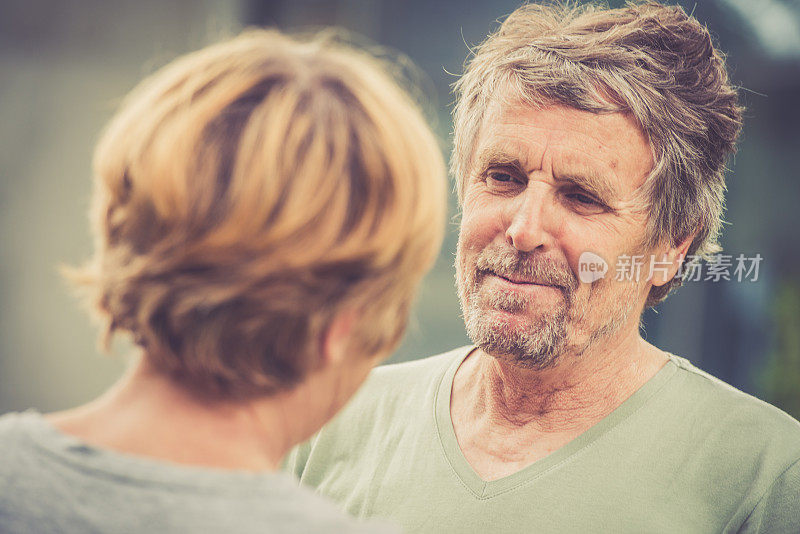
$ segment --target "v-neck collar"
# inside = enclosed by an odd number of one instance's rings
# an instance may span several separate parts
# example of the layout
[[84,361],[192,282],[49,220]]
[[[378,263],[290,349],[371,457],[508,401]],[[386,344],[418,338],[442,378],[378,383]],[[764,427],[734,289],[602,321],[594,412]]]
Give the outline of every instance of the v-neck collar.
[[585,447],[601,438],[605,434],[637,410],[675,374],[678,368],[673,355],[669,354],[669,360],[653,377],[608,415],[576,438],[545,457],[508,476],[492,481],[485,481],[475,472],[464,456],[457,441],[450,413],[450,401],[454,377],[459,366],[477,347],[466,347],[462,356],[456,358],[443,374],[434,399],[435,418],[439,440],[446,458],[455,474],[478,499],[488,499],[511,490],[536,478],[566,462]]

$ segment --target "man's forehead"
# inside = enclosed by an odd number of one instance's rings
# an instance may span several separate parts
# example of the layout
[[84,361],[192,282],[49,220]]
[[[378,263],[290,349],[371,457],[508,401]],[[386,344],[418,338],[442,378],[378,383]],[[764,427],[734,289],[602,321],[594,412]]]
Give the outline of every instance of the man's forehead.
[[[575,160],[569,163],[561,163],[552,167],[553,179],[557,182],[569,183],[581,187],[594,194],[609,204],[623,196],[622,186],[615,175],[606,173],[590,165],[583,164],[580,160]],[[499,166],[516,169],[519,173],[528,175],[541,168],[541,164],[535,164],[526,156],[526,150],[516,150],[496,145],[492,145],[479,152],[476,162],[476,171],[480,173],[490,168]]]
[[476,172],[490,164],[518,165],[526,174],[550,165],[555,178],[562,176],[583,175],[610,193],[634,190],[641,185],[653,166],[652,153],[647,139],[631,117],[621,113],[596,114],[559,105],[535,106],[523,104],[510,105],[494,101],[487,109],[480,132],[474,159]]

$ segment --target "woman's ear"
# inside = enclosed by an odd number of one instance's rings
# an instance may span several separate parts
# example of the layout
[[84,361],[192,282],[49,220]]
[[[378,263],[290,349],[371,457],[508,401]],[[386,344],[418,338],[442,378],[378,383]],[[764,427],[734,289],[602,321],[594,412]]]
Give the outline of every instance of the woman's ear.
[[320,341],[320,349],[322,364],[323,368],[329,365],[339,365],[347,358],[347,354],[351,346],[351,340],[360,314],[355,310],[350,309],[337,313],[324,332]]

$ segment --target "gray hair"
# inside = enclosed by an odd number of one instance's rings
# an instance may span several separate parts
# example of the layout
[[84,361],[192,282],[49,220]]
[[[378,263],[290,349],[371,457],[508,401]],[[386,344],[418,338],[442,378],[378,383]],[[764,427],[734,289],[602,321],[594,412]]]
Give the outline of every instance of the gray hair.
[[[605,9],[593,5],[575,6],[567,3],[521,6],[504,20],[499,29],[478,46],[455,87],[457,101],[454,112],[454,149],[450,168],[456,179],[459,201],[463,200],[464,183],[469,173],[484,110],[501,88],[510,88],[513,97],[534,105],[556,103],[595,113],[627,112],[633,116],[649,138],[655,164],[639,193],[650,209],[646,246],[653,247],[665,243],[675,246],[695,234],[687,254],[707,258],[721,249],[718,243],[724,207],[725,161],[734,151],[743,116],[736,89],[728,81],[723,54],[715,48],[708,30],[678,6],[665,6],[655,2],[635,3],[620,9]],[[646,303],[651,307],[665,299],[671,290],[683,284],[678,275],[668,284],[652,287]]]

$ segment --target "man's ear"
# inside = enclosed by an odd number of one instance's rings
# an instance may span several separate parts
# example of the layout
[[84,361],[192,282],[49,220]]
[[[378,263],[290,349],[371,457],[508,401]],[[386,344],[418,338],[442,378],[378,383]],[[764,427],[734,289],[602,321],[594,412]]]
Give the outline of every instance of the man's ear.
[[683,262],[687,252],[695,237],[693,233],[677,245],[668,249],[662,253],[660,258],[656,258],[657,262],[652,267],[650,280],[653,286],[661,286],[672,280],[680,268]]
[[350,343],[359,315],[356,310],[344,310],[336,315],[323,333],[320,341],[321,361],[322,367],[326,367],[331,364],[336,365],[340,364],[346,357],[351,344]]

